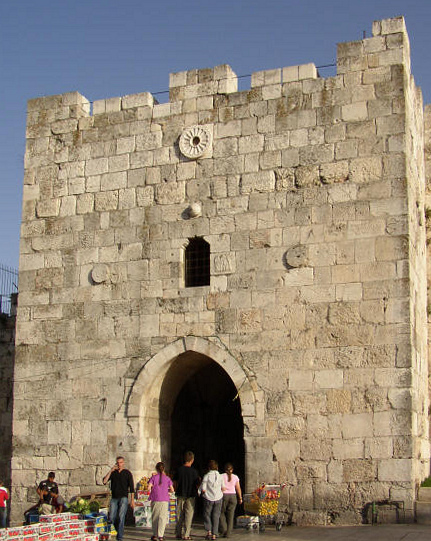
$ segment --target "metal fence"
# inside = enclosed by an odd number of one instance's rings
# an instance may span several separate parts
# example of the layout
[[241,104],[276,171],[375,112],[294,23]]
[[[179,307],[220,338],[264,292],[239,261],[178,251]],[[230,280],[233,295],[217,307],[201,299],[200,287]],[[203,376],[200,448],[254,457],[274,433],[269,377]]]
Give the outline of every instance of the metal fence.
[[18,272],[17,270],[0,264],[0,313],[10,315],[11,313],[11,302],[12,296],[18,292]]

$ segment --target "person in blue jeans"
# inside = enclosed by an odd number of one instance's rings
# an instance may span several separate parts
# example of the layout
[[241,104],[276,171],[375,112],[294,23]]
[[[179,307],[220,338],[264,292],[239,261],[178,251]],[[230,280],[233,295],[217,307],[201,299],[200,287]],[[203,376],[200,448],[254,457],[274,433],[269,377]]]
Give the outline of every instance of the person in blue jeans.
[[103,479],[105,486],[109,480],[112,494],[109,511],[109,516],[117,532],[117,541],[122,541],[124,532],[124,525],[129,503],[128,498],[130,492],[131,496],[130,505],[134,509],[134,484],[133,477],[130,471],[125,468],[125,462],[124,457],[120,456],[116,458],[116,463],[110,470]]

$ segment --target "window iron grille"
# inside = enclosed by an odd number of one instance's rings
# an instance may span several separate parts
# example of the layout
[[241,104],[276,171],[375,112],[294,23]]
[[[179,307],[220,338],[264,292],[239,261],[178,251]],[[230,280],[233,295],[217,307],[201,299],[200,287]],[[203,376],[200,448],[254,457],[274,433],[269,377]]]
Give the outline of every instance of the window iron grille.
[[210,246],[202,237],[195,237],[189,240],[189,243],[185,250],[185,287],[196,287],[210,285]]

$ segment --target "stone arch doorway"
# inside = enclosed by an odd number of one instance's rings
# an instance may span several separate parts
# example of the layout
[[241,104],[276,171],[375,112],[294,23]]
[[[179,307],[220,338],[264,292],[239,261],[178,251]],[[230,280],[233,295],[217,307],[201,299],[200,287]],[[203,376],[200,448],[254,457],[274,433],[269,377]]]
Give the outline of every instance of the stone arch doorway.
[[163,382],[160,399],[160,417],[165,431],[161,441],[170,441],[170,448],[165,449],[165,454],[169,456],[171,469],[175,469],[181,464],[184,451],[191,449],[195,454],[195,466],[202,475],[210,458],[218,460],[220,469],[228,461],[232,462],[241,479],[244,480],[244,457],[245,453],[243,420],[239,394],[233,382],[225,370],[217,363],[205,355],[192,351],[187,351],[176,358],[172,363]]
[[[216,388],[222,396],[218,404],[219,410],[229,399],[240,412],[236,422],[241,418],[244,428],[242,464],[236,466],[238,473],[247,476],[247,485],[254,481],[252,472],[255,451],[249,443],[250,439],[247,434],[247,426],[256,427],[263,422],[260,393],[256,389],[254,380],[248,377],[241,366],[222,344],[218,345],[204,338],[192,337],[184,337],[167,346],[147,361],[136,379],[132,384],[127,404],[126,414],[133,451],[130,455],[130,464],[136,476],[146,475],[153,470],[156,462],[162,459],[171,467],[181,451],[172,453],[172,446],[178,442],[176,429],[172,430],[172,415],[178,419],[178,408],[184,399],[180,395],[192,386],[197,386],[203,377],[216,375],[218,382]],[[198,451],[201,460],[205,460],[206,449],[202,446]],[[235,389],[238,396],[235,400],[231,395]],[[224,455],[219,458],[220,462],[224,460]],[[234,461],[235,457],[227,459]],[[207,400],[211,396],[207,393]]]

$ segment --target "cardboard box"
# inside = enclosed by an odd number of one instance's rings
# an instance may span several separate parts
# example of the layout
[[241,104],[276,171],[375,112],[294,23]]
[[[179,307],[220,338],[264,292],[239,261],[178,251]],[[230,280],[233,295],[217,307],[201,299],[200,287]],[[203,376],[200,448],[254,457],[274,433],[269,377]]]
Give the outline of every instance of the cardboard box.
[[21,527],[17,527],[11,528],[6,529],[7,535],[9,540],[12,537],[21,537],[23,536],[24,528],[26,527],[22,526]]
[[242,528],[249,528],[257,529],[259,526],[259,517],[257,516],[243,515],[242,516],[238,516],[236,519],[236,523],[237,527]]

